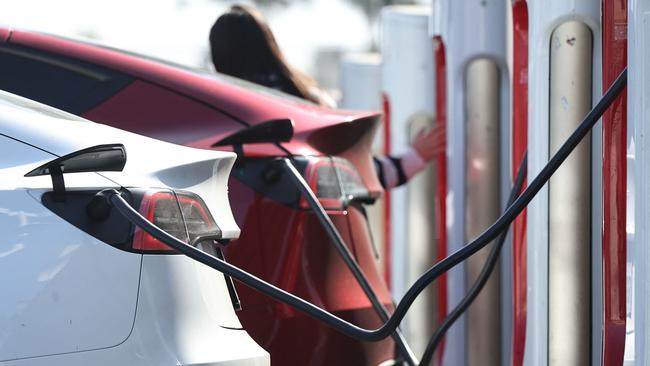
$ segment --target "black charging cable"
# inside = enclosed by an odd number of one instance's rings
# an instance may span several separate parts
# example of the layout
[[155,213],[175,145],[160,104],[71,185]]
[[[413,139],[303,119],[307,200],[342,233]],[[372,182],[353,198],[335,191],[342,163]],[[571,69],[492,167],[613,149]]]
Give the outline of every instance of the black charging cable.
[[[451,312],[446,317],[434,333],[427,346],[421,360],[421,365],[427,365],[431,363],[436,349],[442,340],[446,332],[453,324],[467,309],[478,295],[487,282],[491,273],[495,267],[502,248],[507,236],[508,228],[506,227],[493,247],[479,276],[471,288]],[[617,78],[599,102],[589,113],[574,132],[542,170],[531,184],[539,185],[538,182],[549,166],[559,159],[561,153],[566,156],[560,161],[560,165],[575,147],[582,140],[624,88],[627,81],[627,68],[625,68]],[[527,170],[527,152],[518,169],[518,173],[508,201],[508,206],[512,207],[520,199],[514,200],[523,185]],[[570,148],[568,153],[564,154],[565,147]],[[547,181],[557,168],[549,173]],[[536,193],[546,181],[545,181],[534,191]],[[519,198],[527,193],[530,189],[526,189]]]
[[[372,288],[366,276],[351,252],[345,243],[339,232],[310,187],[288,158],[282,159],[283,167],[288,173],[292,181],[296,186],[307,201],[310,207],[324,228],[332,243],[370,301],[374,309],[380,318],[382,322],[386,322],[389,318],[388,310],[383,306],[376,293]],[[409,365],[414,366],[419,364],[417,358],[408,345],[404,337],[398,327],[392,335],[395,341],[399,351]]]
[[[388,311],[383,305],[372,288],[367,278],[349,250],[345,244],[340,234],[307,183],[295,167],[295,156],[279,142],[272,143],[288,157],[278,160],[283,163],[283,168],[288,172],[292,181],[307,201],[311,209],[315,214],[328,235],[335,248],[351,272],[369,300],[382,322],[387,322],[389,315]],[[399,352],[409,366],[415,366],[419,364],[417,358],[408,345],[405,338],[398,327],[392,335]],[[237,156],[243,156],[241,146]]]
[[604,112],[624,88],[627,80],[627,68],[617,78],[596,106],[589,112],[585,118],[515,202],[506,210],[502,216],[477,238],[430,268],[410,287],[398,305],[394,313],[382,327],[372,330],[362,328],[348,322],[296,296],[274,286],[234,266],[173,237],[150,222],[129,205],[116,189],[108,189],[101,192],[116,209],[130,221],[154,237],[185,255],[232,277],[252,288],[261,292],[335,328],[349,336],[368,341],[378,341],[391,335],[395,330],[418,295],[435,279],[472,255],[495,239],[529,203],[600,118]]
[[[421,360],[420,365],[430,365],[438,345],[440,344],[447,331],[454,323],[468,308],[479,294],[489,279],[498,261],[500,253],[503,247],[508,233],[507,227],[499,236],[494,244],[478,277],[470,289],[452,311],[447,314],[447,315],[437,328],[428,343]],[[517,197],[523,186],[527,171],[527,152],[521,161],[516,178],[507,202],[507,206],[511,205]]]
[[[349,250],[345,244],[340,234],[307,183],[295,167],[295,156],[279,142],[272,143],[282,151],[287,157],[280,160],[293,182],[305,198],[328,235],[335,248],[351,272],[369,300],[382,322],[387,322],[389,315],[388,311],[381,302],[372,288],[367,278]],[[399,353],[409,366],[415,366],[420,363],[414,353],[410,348],[399,328],[398,327],[392,335],[397,347]],[[243,156],[239,152],[237,156]]]

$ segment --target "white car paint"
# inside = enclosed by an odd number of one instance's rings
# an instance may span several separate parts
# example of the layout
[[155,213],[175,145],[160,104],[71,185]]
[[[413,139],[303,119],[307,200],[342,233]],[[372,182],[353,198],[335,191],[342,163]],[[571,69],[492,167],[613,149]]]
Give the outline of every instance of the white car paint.
[[226,179],[235,158],[233,154],[192,149],[161,142],[90,122],[15,96],[0,92],[0,270],[0,365],[101,365],[105,364],[152,365],[170,364],[233,365],[268,365],[270,356],[251,339],[241,326],[233,310],[223,275],[182,255],[144,255],[119,250],[87,234],[51,212],[40,203],[40,195],[52,188],[50,176],[24,177],[25,173],[57,157],[83,148],[105,143],[123,143],[127,151],[127,163],[123,172],[66,174],[66,189],[125,187],[175,188],[193,192],[202,197],[225,235],[233,238],[240,235],[227,200]]

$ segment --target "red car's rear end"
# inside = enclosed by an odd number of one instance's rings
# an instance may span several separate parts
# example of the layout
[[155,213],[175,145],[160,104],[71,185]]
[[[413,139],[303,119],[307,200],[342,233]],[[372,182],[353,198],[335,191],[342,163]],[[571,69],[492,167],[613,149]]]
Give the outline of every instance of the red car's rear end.
[[[238,164],[231,180],[230,188],[237,200],[233,200],[233,211],[239,224],[246,228],[238,242],[229,247],[227,254],[229,260],[242,266],[255,274],[356,324],[371,328],[379,327],[381,323],[370,303],[335,249],[317,218],[305,205],[298,192],[279,165],[262,159],[251,159]],[[306,364],[321,365],[344,364],[376,364],[394,357],[392,339],[378,343],[363,343],[347,337],[287,306],[273,301],[245,287],[238,287],[243,309],[239,313],[243,325],[260,344],[272,354],[273,361],[282,364]],[[311,177],[312,186],[328,209],[329,215],[385,304],[390,304],[388,293],[376,269],[376,259],[362,206],[354,201],[345,206],[333,199],[336,182],[331,173],[336,168],[328,158],[307,160],[301,170]],[[277,187],[282,187],[281,197],[276,197]]]
[[[377,256],[362,205],[382,193],[372,165],[370,146],[379,122],[380,115],[327,110],[267,89],[226,77],[204,74],[118,51],[46,35],[0,29],[0,88],[106,124],[170,142],[213,150],[212,144],[237,131],[272,119],[291,118],[295,125],[294,138],[282,147],[294,155],[298,168],[315,192],[384,304],[392,309],[390,295],[378,271]],[[228,260],[258,276],[363,327],[378,327],[380,322],[370,303],[330,241],[325,231],[289,179],[274,161],[287,153],[274,144],[245,145],[233,171],[229,185],[231,206],[242,231],[241,238],[229,245],[226,255]],[[272,362],[277,364],[330,365],[335,364],[374,365],[396,358],[392,339],[371,343],[357,341],[237,283],[242,309],[238,313],[242,324],[258,343],[271,353]]]

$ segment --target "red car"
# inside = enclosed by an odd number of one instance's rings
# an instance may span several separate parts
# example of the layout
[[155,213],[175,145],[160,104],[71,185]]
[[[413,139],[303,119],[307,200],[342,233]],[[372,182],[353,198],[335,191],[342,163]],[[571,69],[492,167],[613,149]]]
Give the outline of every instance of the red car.
[[[323,228],[286,174],[272,161],[289,153],[295,155],[298,167],[321,201],[383,303],[392,310],[392,300],[378,269],[378,258],[360,199],[376,198],[381,192],[370,154],[370,145],[381,118],[376,114],[327,110],[276,91],[224,76],[200,72],[116,50],[48,35],[0,28],[0,88],[101,123],[173,143],[202,148],[232,150],[230,146],[212,147],[218,142],[237,131],[274,119],[291,119],[294,123],[294,135],[290,142],[279,145],[269,143],[249,144],[237,149],[240,156],[229,181],[230,203],[243,235],[226,247],[227,260],[272,283],[362,327],[376,327],[381,324],[368,299],[334,248]],[[243,326],[261,346],[270,352],[274,365],[375,365],[397,359],[393,339],[372,343],[357,341],[237,283],[242,308],[238,313]]]

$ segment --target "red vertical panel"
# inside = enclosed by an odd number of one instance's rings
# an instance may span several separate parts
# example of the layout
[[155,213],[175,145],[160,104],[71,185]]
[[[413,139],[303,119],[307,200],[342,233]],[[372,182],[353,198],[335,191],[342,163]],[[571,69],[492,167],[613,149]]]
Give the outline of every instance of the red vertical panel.
[[[525,0],[514,0],[512,4],[513,16],[513,87],[512,96],[513,100],[512,145],[512,158],[513,180],[516,176],[518,168],[527,149],[528,101],[528,15],[527,4]],[[526,211],[523,211],[514,222],[513,227],[513,322],[512,345],[512,366],[522,366],[525,346],[526,320],[527,309],[526,288],[527,255],[526,246]]]
[[[390,215],[391,211],[391,199],[389,190],[385,190],[384,193],[384,248],[384,279],[389,290],[392,290],[392,266],[391,243],[392,228]],[[386,93],[382,93],[382,102],[384,117],[383,153],[387,156],[391,153],[391,143],[390,139],[391,135],[391,120],[390,116],[391,110],[390,105],[390,101]]]
[[[444,137],[442,141],[438,142],[441,146],[440,153],[435,157],[436,167],[436,190],[434,202],[434,210],[436,230],[438,234],[438,238],[436,256],[436,260],[440,261],[448,256],[448,248],[446,218],[446,200],[448,179],[447,173],[446,140]],[[446,129],[447,123],[446,65],[445,47],[441,37],[437,36],[433,38],[434,46],[435,84],[435,109],[436,113],[435,124]],[[447,274],[443,274],[438,280],[438,319],[443,320],[447,314]],[[439,348],[437,356],[440,364],[442,359],[444,350],[444,340]]]
[[[603,134],[602,138],[603,148],[603,215],[602,246],[603,258],[602,266],[603,276],[603,336],[602,365],[623,365],[624,355],[626,319],[626,144],[626,130],[627,112],[626,94],[625,90],[603,116]],[[603,0],[602,22],[603,36],[603,90],[607,89],[627,64],[627,0]]]

